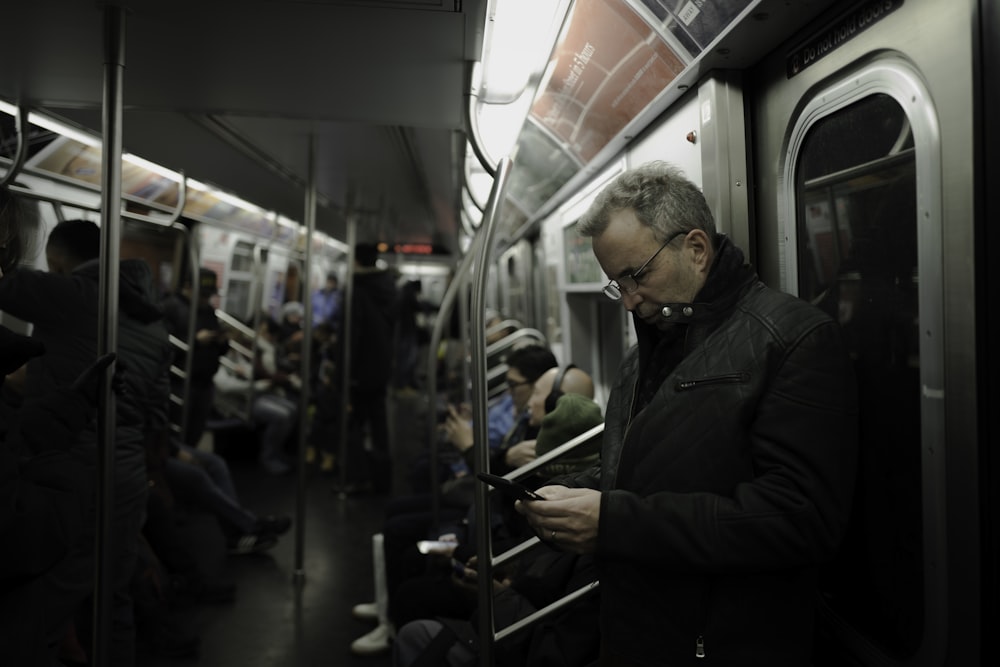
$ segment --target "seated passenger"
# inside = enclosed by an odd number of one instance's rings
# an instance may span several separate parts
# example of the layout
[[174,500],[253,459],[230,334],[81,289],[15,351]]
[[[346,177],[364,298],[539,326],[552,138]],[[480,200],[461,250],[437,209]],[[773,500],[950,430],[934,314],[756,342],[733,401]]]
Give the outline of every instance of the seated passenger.
[[[190,277],[186,272],[180,292],[167,295],[162,302],[164,321],[170,334],[187,343],[191,308],[195,309],[195,336],[190,376],[187,389],[188,394],[183,397],[187,411],[186,431],[182,440],[190,446],[196,447],[205,429],[214,401],[214,390],[213,377],[220,364],[220,358],[229,350],[229,337],[216,316],[213,300],[217,294],[217,273],[202,267],[199,271],[197,292],[192,289]],[[185,390],[178,378],[171,376],[172,392],[179,395]],[[183,353],[175,352],[175,363],[183,369],[185,362]],[[181,420],[175,415],[175,423]]]
[[213,380],[220,399],[224,401],[227,395],[245,400],[252,396],[251,415],[254,421],[264,427],[260,445],[259,462],[263,469],[270,474],[279,475],[289,473],[292,467],[285,459],[285,447],[298,424],[299,404],[285,395],[288,389],[301,387],[301,381],[297,375],[287,373],[279,367],[274,340],[275,325],[269,319],[261,327],[257,340],[257,361],[252,367],[247,360],[232,353],[230,357],[236,370],[225,364],[220,364]]
[[[387,505],[385,525],[381,534],[382,553],[374,555],[376,562],[385,564],[376,568],[375,581],[376,597],[384,599],[406,578],[422,573],[425,568],[426,557],[417,550],[416,543],[431,536],[428,532],[435,528],[430,495],[423,495],[417,502],[412,498],[394,499]],[[491,442],[491,468],[505,466],[503,460],[510,447],[534,432],[529,425],[527,403],[534,381],[557,362],[551,351],[543,346],[529,345],[513,352],[508,363],[507,382],[510,398],[511,426],[495,448]],[[386,606],[370,602],[356,605],[352,613],[361,618],[380,621],[377,628],[352,643],[352,651],[361,655],[387,651],[392,632]],[[465,417],[453,412],[445,424],[444,433],[447,439],[471,464],[473,439],[471,425]],[[466,514],[471,504],[471,498],[465,493],[462,501],[450,510],[446,509],[440,515],[456,524]],[[475,485],[474,476],[466,475],[465,481]],[[499,409],[503,411],[508,403],[502,402]]]
[[[405,516],[388,518],[384,531],[384,544],[388,609],[383,611],[370,604],[355,608],[355,614],[376,608],[379,624],[376,629],[352,643],[352,651],[361,654],[387,651],[395,628],[411,620],[436,615],[460,614],[467,609],[468,601],[454,591],[440,590],[438,578],[425,579],[429,558],[417,550],[417,541],[431,537],[426,531],[432,527],[428,522],[421,525],[422,533]],[[528,399],[528,410],[524,411],[512,431],[519,429],[530,434],[541,427],[546,407],[545,398],[553,394],[553,382],[561,375],[560,389],[564,392],[583,392],[600,416],[600,409],[592,402],[593,384],[588,374],[574,366],[562,371],[557,367],[538,375],[537,371],[529,374],[537,378],[534,382],[528,382],[529,373],[520,373],[523,362],[520,348],[509,358],[508,385],[521,401]],[[494,543],[498,545],[510,544],[521,540],[528,527],[508,499],[497,498],[493,505]],[[513,445],[508,441],[491,458],[490,472],[502,474],[521,466],[535,458],[536,440],[532,438]],[[453,553],[462,560],[467,559],[474,551],[475,522],[468,518],[450,538],[454,540],[446,555]],[[582,419],[586,427],[577,432],[582,432],[594,426],[593,419]],[[545,390],[539,401],[536,387],[540,382]],[[561,436],[567,431],[557,429]],[[572,420],[583,415],[572,415]]]
[[[394,666],[409,667],[417,663],[475,667],[478,663],[476,557],[467,559],[462,574],[441,572],[410,580],[400,588],[397,596],[410,604],[394,606],[393,621],[402,624],[394,648]],[[592,556],[557,551],[545,545],[532,550],[521,556],[510,572],[494,571],[494,624],[499,630],[596,580],[596,571]],[[518,667],[529,664],[563,665],[567,667],[592,663],[597,657],[599,647],[598,604],[596,597],[591,595],[525,632],[496,645],[497,667]],[[550,451],[603,422],[600,408],[591,398],[570,393],[557,397],[555,408],[543,416],[535,450]],[[583,455],[575,450],[559,462],[566,470],[575,471],[593,463],[593,452]],[[593,449],[592,440],[582,447]]]
[[239,555],[259,552],[274,547],[278,537],[288,531],[292,520],[286,516],[258,516],[241,505],[226,460],[213,453],[193,448],[178,442],[172,442],[172,452],[162,460],[162,472],[170,492],[178,502],[210,513],[218,519],[225,535],[230,554]]
[[[559,398],[568,394],[576,394],[592,400],[594,396],[594,388],[593,381],[589,374],[574,365],[570,364],[562,368],[551,368],[534,383],[528,402],[529,424],[536,429],[540,429],[546,413],[553,411]],[[526,440],[507,451],[503,462],[510,467],[502,473],[491,467],[493,474],[504,474],[529,463],[537,458],[536,440]]]

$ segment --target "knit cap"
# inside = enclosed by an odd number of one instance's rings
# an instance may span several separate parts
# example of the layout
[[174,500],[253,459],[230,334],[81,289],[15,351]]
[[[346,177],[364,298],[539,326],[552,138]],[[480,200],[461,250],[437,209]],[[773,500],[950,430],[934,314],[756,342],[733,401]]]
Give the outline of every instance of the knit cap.
[[[604,422],[600,407],[596,402],[580,394],[567,393],[559,397],[556,403],[556,407],[543,418],[536,441],[536,455],[541,456],[564,444],[570,440]],[[602,434],[598,433],[587,441],[539,469],[543,476],[554,476],[578,471],[590,466],[599,460]]]

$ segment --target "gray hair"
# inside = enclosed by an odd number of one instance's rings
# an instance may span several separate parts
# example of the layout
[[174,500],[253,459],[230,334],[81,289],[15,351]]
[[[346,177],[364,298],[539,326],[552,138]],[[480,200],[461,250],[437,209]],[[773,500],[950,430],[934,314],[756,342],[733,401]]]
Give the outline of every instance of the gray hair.
[[640,223],[653,229],[656,238],[662,242],[675,233],[699,229],[705,232],[714,244],[716,229],[714,219],[702,192],[677,167],[662,161],[654,161],[624,172],[614,179],[596,198],[577,224],[577,234],[586,237],[595,237],[603,233],[609,224],[611,215],[619,211],[632,209]]

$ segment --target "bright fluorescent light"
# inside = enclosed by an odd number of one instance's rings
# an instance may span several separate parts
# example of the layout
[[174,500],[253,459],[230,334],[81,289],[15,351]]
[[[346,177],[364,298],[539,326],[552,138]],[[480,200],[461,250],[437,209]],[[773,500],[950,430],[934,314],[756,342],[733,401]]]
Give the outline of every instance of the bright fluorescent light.
[[537,75],[545,68],[570,0],[493,0],[487,22],[482,59],[482,102],[507,104],[520,97],[533,78],[537,81]]
[[475,107],[477,135],[488,160],[495,163],[502,157],[511,154],[531,105],[537,85],[545,69],[569,5],[569,0],[493,0],[489,11],[480,66],[474,70],[476,96]]
[[[88,146],[97,148],[101,148],[101,139],[59,122],[33,112],[29,112],[28,117],[29,123],[56,133]],[[14,116],[19,112],[17,107],[8,103],[0,101],[0,110]]]
[[451,269],[449,265],[425,263],[399,263],[398,268],[399,272],[405,275],[422,275],[431,276],[448,275]]
[[277,221],[278,225],[294,230],[298,230],[299,226],[299,223],[284,216],[277,216]]

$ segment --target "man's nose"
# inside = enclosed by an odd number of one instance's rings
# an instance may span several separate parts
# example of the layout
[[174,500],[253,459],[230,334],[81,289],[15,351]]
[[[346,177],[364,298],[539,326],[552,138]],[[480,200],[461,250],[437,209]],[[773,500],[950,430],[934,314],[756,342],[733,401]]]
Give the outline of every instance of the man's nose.
[[622,302],[626,310],[632,313],[643,300],[641,296],[637,293],[623,293],[622,298]]

